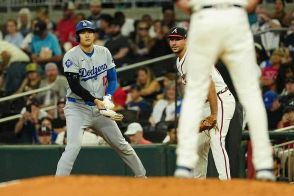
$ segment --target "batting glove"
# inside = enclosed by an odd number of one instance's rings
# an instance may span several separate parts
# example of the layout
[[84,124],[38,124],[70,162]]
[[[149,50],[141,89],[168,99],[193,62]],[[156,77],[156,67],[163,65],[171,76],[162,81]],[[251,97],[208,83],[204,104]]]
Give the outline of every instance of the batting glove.
[[110,109],[110,110],[114,108],[115,106],[113,102],[112,103],[112,99],[111,95],[105,95],[107,96],[103,96],[103,103],[106,109]]

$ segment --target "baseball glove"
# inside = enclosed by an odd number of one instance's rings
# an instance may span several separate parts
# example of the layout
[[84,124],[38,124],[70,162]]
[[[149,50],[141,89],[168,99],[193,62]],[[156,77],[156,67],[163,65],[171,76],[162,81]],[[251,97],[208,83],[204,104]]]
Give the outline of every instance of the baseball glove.
[[215,118],[211,116],[206,117],[204,120],[201,121],[200,128],[199,132],[202,132],[206,130],[209,130],[215,127],[217,122]]
[[112,110],[108,109],[103,109],[105,110],[100,110],[100,113],[104,116],[109,118],[115,121],[122,121],[124,117],[123,115]]

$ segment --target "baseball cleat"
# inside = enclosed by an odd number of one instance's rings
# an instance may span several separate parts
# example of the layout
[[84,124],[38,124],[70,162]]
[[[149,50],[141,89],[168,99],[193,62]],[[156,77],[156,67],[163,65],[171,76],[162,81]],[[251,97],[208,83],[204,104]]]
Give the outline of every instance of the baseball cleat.
[[258,170],[256,173],[256,179],[262,181],[269,181],[273,182],[276,181],[276,177],[274,175],[272,170],[270,169],[266,169],[262,170]]
[[175,171],[174,176],[178,178],[193,178],[193,174],[192,169],[185,167],[180,166],[179,168],[179,165]]

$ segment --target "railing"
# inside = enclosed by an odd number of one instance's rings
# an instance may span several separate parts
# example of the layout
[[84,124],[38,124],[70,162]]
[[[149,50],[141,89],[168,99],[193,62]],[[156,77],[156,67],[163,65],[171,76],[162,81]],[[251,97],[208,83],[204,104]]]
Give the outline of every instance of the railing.
[[[64,5],[64,1],[60,0],[0,0],[0,7],[5,8],[6,8],[9,13],[13,8],[32,7],[36,7],[45,6],[49,7],[49,10],[56,6],[61,7]],[[164,3],[168,3],[173,1],[171,0],[101,0],[102,5],[103,4],[122,5],[131,5],[132,7],[136,7],[138,3],[147,3],[145,4],[152,3],[158,3],[156,4]],[[79,1],[75,3],[81,6],[90,4],[91,0],[82,0],[84,1]]]
[[274,152],[277,158],[278,157],[280,160],[280,167],[282,168],[273,168],[278,170],[277,172],[280,179],[288,181],[290,182],[294,182],[294,140],[291,141],[287,142],[277,145],[274,146]]

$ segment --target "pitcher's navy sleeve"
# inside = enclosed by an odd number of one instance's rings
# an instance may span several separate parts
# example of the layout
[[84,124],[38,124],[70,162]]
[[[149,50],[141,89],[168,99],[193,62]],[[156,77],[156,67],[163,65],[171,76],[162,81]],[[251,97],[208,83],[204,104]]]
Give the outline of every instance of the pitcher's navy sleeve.
[[116,89],[117,83],[117,74],[115,69],[114,67],[108,70],[107,71],[107,75],[108,85],[106,91],[106,95],[113,95]]

